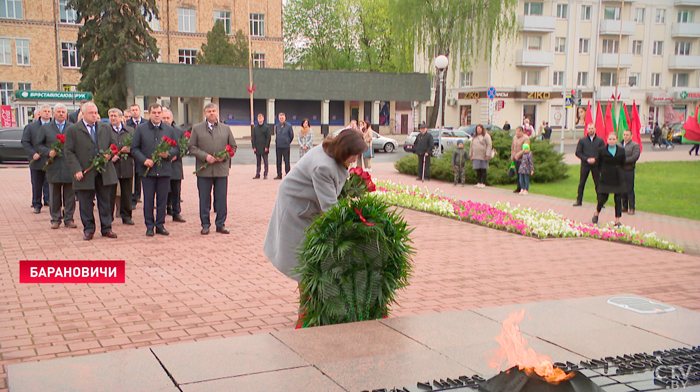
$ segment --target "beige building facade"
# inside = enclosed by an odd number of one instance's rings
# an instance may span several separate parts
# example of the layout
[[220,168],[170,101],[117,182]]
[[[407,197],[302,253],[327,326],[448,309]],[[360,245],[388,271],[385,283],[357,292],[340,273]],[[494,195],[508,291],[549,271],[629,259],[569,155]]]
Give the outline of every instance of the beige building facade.
[[[71,91],[80,81],[80,59],[75,46],[80,26],[76,22],[76,12],[66,8],[67,0],[3,0],[0,5],[0,103],[11,107],[14,123],[22,126],[32,119],[34,106],[45,102],[21,99],[21,91],[33,90],[48,91]],[[183,0],[157,0],[160,19],[155,19],[150,22],[159,50],[159,62],[170,63],[193,64],[197,54],[217,19],[222,21],[232,37],[239,29],[250,35],[254,66],[261,68],[283,68],[282,0],[209,0],[194,2]],[[69,110],[73,108],[72,100],[65,100]]]
[[[457,127],[470,124],[489,123],[502,126],[506,120],[512,125],[521,124],[526,116],[537,129],[545,120],[555,129],[583,129],[587,105],[590,101],[595,119],[596,103],[600,102],[603,110],[614,95],[627,106],[636,102],[643,126],[658,123],[684,121],[700,101],[700,0],[564,1],[519,1],[517,12],[520,26],[517,38],[494,47],[492,58],[487,61],[476,59],[469,69],[460,69],[459,64],[451,63],[447,75],[447,90],[445,126]],[[563,93],[581,89],[583,105],[569,109],[567,117]],[[417,57],[416,69],[426,72],[434,69],[432,63]],[[487,93],[490,85],[496,89],[492,113]]]

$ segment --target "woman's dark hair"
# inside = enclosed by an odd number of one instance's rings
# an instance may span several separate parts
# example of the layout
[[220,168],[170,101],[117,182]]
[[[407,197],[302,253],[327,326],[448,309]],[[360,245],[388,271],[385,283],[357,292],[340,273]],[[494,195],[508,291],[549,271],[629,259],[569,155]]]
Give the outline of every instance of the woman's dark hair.
[[304,125],[304,123],[308,123],[310,128],[310,123],[308,119],[309,118],[305,118],[301,123],[301,127],[305,126]]
[[480,127],[482,131],[481,134],[484,135],[486,134],[486,130],[482,124],[478,124],[475,128],[475,136],[479,134],[478,130]]
[[367,145],[364,141],[362,133],[352,129],[345,129],[339,133],[336,137],[329,137],[324,140],[322,145],[325,152],[336,160],[340,164],[345,165],[346,160],[352,156],[356,156],[365,152]]

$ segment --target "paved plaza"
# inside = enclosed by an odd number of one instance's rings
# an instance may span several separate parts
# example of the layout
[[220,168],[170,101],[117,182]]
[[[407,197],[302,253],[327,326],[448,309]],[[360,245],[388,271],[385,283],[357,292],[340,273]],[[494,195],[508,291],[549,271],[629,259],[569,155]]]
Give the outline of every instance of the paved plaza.
[[[293,331],[297,317],[296,284],[279,273],[263,255],[262,245],[279,182],[271,180],[252,180],[253,166],[233,166],[229,182],[227,226],[232,234],[200,236],[196,182],[190,166],[185,167],[183,214],[188,223],[165,222],[171,236],[146,237],[141,203],[133,215],[137,226],[124,226],[118,219],[112,227],[120,238],[83,241],[81,228],[50,230],[48,207],[40,215],[31,214],[28,168],[0,168],[0,222],[0,245],[3,257],[0,263],[0,392],[6,392],[8,365],[145,347],[152,347],[246,335]],[[642,230],[656,231],[688,248],[691,254],[681,254],[591,239],[534,239],[414,211],[403,212],[413,231],[415,271],[409,288],[401,293],[390,318],[556,300],[574,299],[626,293],[647,297],[700,312],[700,256],[700,222],[645,213],[623,217],[623,222]],[[18,283],[18,261],[26,259],[101,260],[126,260],[126,285],[39,285]],[[520,203],[540,209],[552,209],[574,220],[588,221],[593,212],[592,204],[576,209],[571,206],[572,201],[533,195],[522,197],[500,189],[453,188],[450,184],[435,182],[424,183],[429,189],[442,188],[447,195],[467,200]],[[413,176],[398,174],[390,163],[375,164],[373,177],[417,185]],[[600,221],[612,220],[612,211],[605,210]]]

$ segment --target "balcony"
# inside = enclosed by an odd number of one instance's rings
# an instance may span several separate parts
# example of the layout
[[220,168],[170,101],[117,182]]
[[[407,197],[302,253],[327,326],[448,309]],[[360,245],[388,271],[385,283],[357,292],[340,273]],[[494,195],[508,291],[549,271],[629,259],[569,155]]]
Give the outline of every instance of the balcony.
[[516,56],[516,65],[523,67],[545,67],[554,65],[554,52],[548,51],[538,51],[518,50]]
[[[606,101],[611,99],[615,92],[615,86],[602,86],[597,88],[596,95],[596,100]],[[630,99],[630,86],[620,86],[616,89],[618,89],[618,94],[620,95],[620,99]]]
[[674,70],[695,70],[700,69],[700,56],[671,55],[669,59],[669,63],[668,68]]
[[700,6],[700,0],[675,0],[673,4],[677,7],[682,6]]
[[[597,68],[618,68],[618,54],[597,54]],[[620,68],[631,68],[632,66],[633,56],[630,54],[621,54],[619,60],[619,64]]]
[[700,37],[700,23],[673,23],[672,26],[671,36],[675,38],[678,37],[685,37],[696,38]]
[[520,26],[520,31],[525,32],[554,32],[556,28],[556,18],[549,16],[522,15],[518,19]]
[[634,35],[636,31],[636,22],[632,21],[608,20],[601,20],[600,23],[600,35],[619,35],[622,27],[622,35],[625,36]]

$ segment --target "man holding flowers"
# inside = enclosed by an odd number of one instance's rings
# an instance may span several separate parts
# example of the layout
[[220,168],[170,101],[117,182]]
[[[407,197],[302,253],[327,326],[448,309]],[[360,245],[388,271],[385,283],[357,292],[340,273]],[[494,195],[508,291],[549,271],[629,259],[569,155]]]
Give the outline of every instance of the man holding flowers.
[[[113,160],[121,192],[119,214],[122,219],[123,224],[130,225],[134,225],[132,218],[132,187],[134,168],[134,160],[130,153],[130,149],[133,138],[134,129],[123,124],[123,115],[121,110],[117,108],[113,108],[108,111],[109,121],[116,140],[116,145],[120,153],[114,156]],[[114,215],[116,204],[116,185],[111,189],[110,202],[112,217]]]
[[227,215],[227,187],[230,168],[230,161],[238,147],[229,126],[219,122],[219,107],[213,103],[207,103],[204,108],[206,121],[193,126],[190,141],[189,152],[196,157],[196,164],[197,184],[199,195],[200,218],[202,227],[201,235],[209,234],[211,200],[213,187],[215,210],[217,214],[215,222],[216,232],[229,235],[230,231],[225,226]]
[[[163,235],[169,235],[168,231],[164,228],[167,200],[172,172],[172,166],[171,159],[179,154],[179,149],[176,142],[173,127],[161,121],[162,109],[160,104],[154,103],[149,106],[150,119],[137,127],[133,138],[131,152],[135,160],[136,172],[140,175],[144,196],[144,215],[147,228],[146,236],[154,236],[154,232]],[[154,220],[154,204],[156,208],[156,215]]]
[[99,121],[98,107],[92,102],[87,102],[82,108],[82,117],[77,124],[72,124],[67,128],[64,155],[73,176],[73,187],[77,193],[80,209],[81,220],[84,228],[84,240],[92,240],[96,228],[94,214],[94,199],[96,195],[100,219],[102,237],[115,238],[118,236],[112,230],[111,225],[113,220],[110,208],[110,199],[111,189],[118,181],[115,168],[111,160],[114,156],[116,139],[108,124]]

